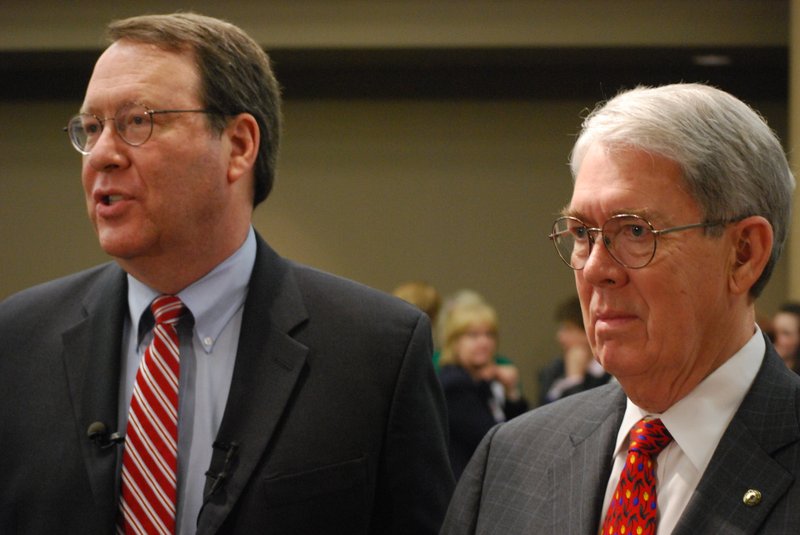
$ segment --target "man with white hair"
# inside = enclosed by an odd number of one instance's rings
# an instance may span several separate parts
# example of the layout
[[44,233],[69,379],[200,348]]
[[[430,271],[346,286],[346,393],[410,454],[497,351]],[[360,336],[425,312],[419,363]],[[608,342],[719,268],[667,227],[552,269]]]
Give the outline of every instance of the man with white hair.
[[783,247],[790,218],[790,203],[795,182],[778,139],[753,109],[723,91],[699,84],[678,84],[656,88],[638,88],[621,94],[588,115],[572,153],[573,195],[549,236],[562,260],[573,270],[593,355],[618,382],[558,401],[493,429],[484,439],[459,482],[441,533],[681,534],[716,533],[800,533],[800,483],[800,378],[789,372],[755,322],[754,301],[765,286]]

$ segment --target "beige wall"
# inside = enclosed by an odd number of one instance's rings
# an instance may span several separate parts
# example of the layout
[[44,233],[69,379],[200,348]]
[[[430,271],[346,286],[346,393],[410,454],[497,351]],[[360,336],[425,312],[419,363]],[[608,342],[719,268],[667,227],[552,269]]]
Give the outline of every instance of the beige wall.
[[101,30],[109,19],[142,14],[188,9],[227,19],[239,25],[268,48],[280,47],[507,46],[609,46],[632,45],[688,46],[781,45],[787,43],[787,0],[266,0],[239,0],[232,2],[197,0],[182,2],[159,0],[118,0],[113,2],[46,0],[6,0],[0,3],[0,49],[95,48],[101,41]]
[[[553,308],[574,291],[572,273],[560,263],[545,237],[554,216],[569,199],[571,188],[566,158],[581,115],[593,102],[565,101],[304,101],[286,102],[285,137],[276,191],[256,212],[254,225],[282,254],[387,291],[404,279],[426,278],[446,294],[465,286],[481,292],[497,307],[501,320],[501,350],[519,362],[528,392],[534,393],[535,368],[555,353]],[[194,2],[195,9],[238,22],[268,46],[386,46],[696,44],[779,44],[787,42],[786,3],[772,0],[669,1],[620,1],[452,2],[237,2],[234,9],[210,2]],[[107,260],[98,247],[85,216],[79,177],[79,157],[60,130],[79,102],[0,102],[0,226],[3,238],[0,299],[20,289]],[[96,48],[103,24],[108,18],[175,8],[166,2],[91,3],[91,9],[60,2],[5,2],[0,5],[0,49]],[[789,275],[784,261],[760,302],[762,310],[769,313],[786,297]],[[784,102],[755,102],[782,138],[786,140],[787,108]]]
[[[256,212],[254,226],[284,255],[387,291],[406,279],[427,279],[446,294],[465,287],[479,291],[497,307],[501,320],[501,350],[520,364],[528,392],[534,392],[535,369],[555,353],[553,308],[574,291],[571,271],[560,263],[545,236],[557,212],[569,200],[571,185],[566,160],[581,112],[592,103],[572,101],[520,102],[288,101],[285,110],[285,137],[276,190]],[[16,103],[0,103],[0,116],[5,117],[0,140],[0,226],[3,230],[4,251],[0,298],[25,287],[104,261],[85,216],[79,177],[79,158],[60,128],[79,103]],[[784,296],[787,274],[782,264],[761,303],[770,312]],[[779,132],[785,131],[785,106],[778,102],[757,104]]]

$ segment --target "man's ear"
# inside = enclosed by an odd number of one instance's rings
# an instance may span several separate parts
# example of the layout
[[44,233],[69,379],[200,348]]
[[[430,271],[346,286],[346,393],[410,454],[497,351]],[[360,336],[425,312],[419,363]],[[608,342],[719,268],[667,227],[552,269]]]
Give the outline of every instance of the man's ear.
[[228,167],[228,180],[232,183],[247,175],[253,170],[260,142],[260,131],[256,120],[250,113],[241,113],[230,119],[222,135],[228,136],[230,143],[230,157]]
[[729,279],[730,290],[736,294],[748,293],[750,289],[761,275],[771,255],[773,240],[773,231],[770,223],[764,218],[760,216],[751,216],[733,224],[733,234],[734,254]]

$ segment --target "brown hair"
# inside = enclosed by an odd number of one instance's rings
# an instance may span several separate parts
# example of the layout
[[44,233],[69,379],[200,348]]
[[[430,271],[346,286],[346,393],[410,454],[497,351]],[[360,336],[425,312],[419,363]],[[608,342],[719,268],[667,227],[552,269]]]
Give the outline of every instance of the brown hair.
[[220,115],[210,115],[211,127],[221,132],[226,127],[227,117],[249,112],[256,120],[262,135],[254,170],[254,207],[266,199],[273,187],[280,139],[281,117],[281,100],[279,84],[273,74],[269,58],[262,48],[241,29],[225,21],[193,13],[174,13],[176,14],[138,16],[111,22],[106,29],[111,42],[123,39],[155,45],[167,51],[189,51],[194,54],[201,82],[200,96],[205,107]]
[[416,306],[428,315],[432,323],[435,321],[441,306],[441,298],[436,288],[428,283],[420,281],[413,281],[402,284],[393,290],[393,295],[407,302]]
[[555,312],[555,320],[560,323],[564,322],[568,322],[580,327],[581,330],[585,330],[581,306],[579,298],[575,296],[559,304]]

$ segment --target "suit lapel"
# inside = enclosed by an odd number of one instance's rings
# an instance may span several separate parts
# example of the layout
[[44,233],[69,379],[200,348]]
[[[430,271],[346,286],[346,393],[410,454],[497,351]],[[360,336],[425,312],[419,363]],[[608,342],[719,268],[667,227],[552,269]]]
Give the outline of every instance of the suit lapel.
[[[617,385],[602,387],[604,391],[599,403],[592,405],[590,410],[581,415],[582,424],[570,433],[571,449],[560,462],[555,464],[552,471],[553,505],[555,523],[553,533],[595,533],[598,529],[604,496],[613,461],[613,453],[620,424],[624,415],[626,400],[625,394]],[[565,510],[564,504],[570,504]]]
[[290,331],[308,318],[299,290],[288,263],[279,257],[259,237],[257,255],[244,312],[234,371],[229,395],[217,439],[218,444],[238,444],[237,452],[228,468],[229,478],[211,497],[201,512],[198,524],[198,533],[213,533],[218,530],[242,493],[263,455],[285,410],[305,362],[308,349],[290,336]]
[[99,421],[105,424],[109,432],[117,431],[118,398],[121,340],[127,300],[125,274],[114,264],[110,264],[100,270],[98,278],[83,299],[83,316],[62,333],[64,365],[71,397],[77,431],[95,503],[112,516],[116,508],[116,469],[118,448],[101,449],[89,440],[85,432],[92,422]]
[[[787,491],[794,479],[772,456],[782,448],[800,439],[800,431],[796,417],[796,387],[784,376],[788,372],[768,341],[768,348],[763,364],[754,382],[717,447],[708,467],[675,529],[674,534],[717,533],[754,534],[775,505]],[[761,492],[761,502],[754,506],[745,505],[743,498],[746,492],[751,489]]]

